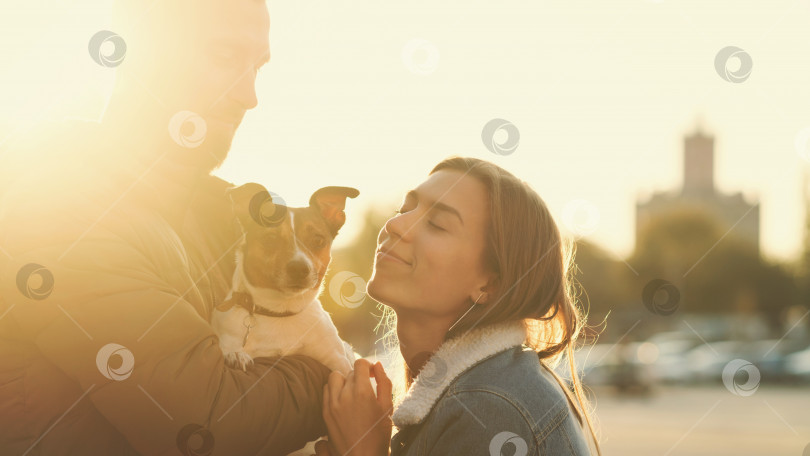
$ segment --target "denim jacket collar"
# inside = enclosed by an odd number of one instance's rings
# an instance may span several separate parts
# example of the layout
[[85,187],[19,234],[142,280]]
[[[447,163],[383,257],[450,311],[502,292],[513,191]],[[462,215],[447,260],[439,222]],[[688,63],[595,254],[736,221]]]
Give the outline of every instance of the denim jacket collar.
[[502,322],[474,329],[442,344],[426,363],[392,415],[392,420],[397,427],[421,423],[428,415],[437,401],[454,380],[465,371],[484,359],[507,349],[520,345],[526,340],[527,332],[522,320]]

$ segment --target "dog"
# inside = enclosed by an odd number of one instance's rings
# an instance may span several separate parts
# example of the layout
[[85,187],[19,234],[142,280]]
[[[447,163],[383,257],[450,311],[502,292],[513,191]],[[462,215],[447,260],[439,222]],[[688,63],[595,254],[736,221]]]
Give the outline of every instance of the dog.
[[310,356],[330,368],[346,375],[352,370],[356,355],[351,346],[340,338],[330,316],[323,308],[318,298],[323,289],[324,276],[331,259],[331,244],[345,221],[345,199],[358,197],[359,190],[349,187],[323,187],[312,193],[308,207],[289,207],[274,202],[266,189],[259,184],[249,183],[228,190],[235,216],[242,228],[243,237],[236,251],[236,266],[231,289],[223,302],[215,307],[211,322],[228,365],[246,371],[255,358],[298,354]]

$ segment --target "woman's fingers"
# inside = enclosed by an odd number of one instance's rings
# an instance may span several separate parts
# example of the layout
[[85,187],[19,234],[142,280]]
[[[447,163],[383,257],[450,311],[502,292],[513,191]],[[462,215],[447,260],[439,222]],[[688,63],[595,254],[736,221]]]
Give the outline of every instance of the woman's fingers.
[[355,361],[353,375],[352,384],[351,384],[353,391],[360,395],[367,396],[373,395],[373,389],[370,381],[371,375],[371,365],[369,361],[361,358]]
[[347,376],[341,392],[340,403],[346,406],[352,406],[355,401],[354,395],[355,395],[354,385],[356,381],[355,371],[351,371]]
[[[324,386],[324,399],[323,416],[330,438],[343,443],[343,438],[340,434],[341,417],[339,409],[335,408],[336,403],[334,399],[335,394],[332,388],[335,385],[342,379],[342,376],[338,379],[333,380],[331,375],[328,383]],[[316,456],[324,455],[337,454],[334,450],[330,453],[328,449],[321,449],[320,452],[316,452]],[[320,443],[316,443],[316,449],[317,451]],[[329,442],[329,448],[335,448]],[[321,442],[320,446],[324,446]]]
[[[328,383],[324,385],[323,400],[323,406],[322,415],[328,431],[330,434],[336,429],[334,416],[332,413],[330,395],[331,395]],[[324,451],[323,449],[319,450],[319,446],[322,447],[322,441],[318,441],[315,446],[316,452],[316,456],[329,456],[328,450]]]
[[331,413],[330,392],[329,388],[328,384],[324,384],[323,393],[322,415],[326,423],[329,424],[329,420],[331,419]]
[[[345,376],[336,371],[331,373],[324,391],[324,417],[329,435],[328,449],[335,455],[346,454],[353,449],[358,454],[384,454],[383,449],[387,449],[391,437],[390,406],[391,400],[390,396],[391,388],[390,382],[381,365],[373,366],[365,359],[355,361],[354,370]],[[371,383],[371,376],[379,379],[381,383],[378,389],[385,397],[381,402],[374,397],[374,390]],[[323,443],[321,443],[318,455],[324,455]]]
[[336,409],[339,405],[340,396],[345,384],[346,380],[340,372],[336,371],[332,371],[329,376],[327,385],[329,390],[329,407],[332,409]]
[[392,387],[392,382],[386,374],[381,363],[379,362],[374,364],[371,372],[375,379],[377,386],[377,400],[384,410],[389,410],[393,408]]

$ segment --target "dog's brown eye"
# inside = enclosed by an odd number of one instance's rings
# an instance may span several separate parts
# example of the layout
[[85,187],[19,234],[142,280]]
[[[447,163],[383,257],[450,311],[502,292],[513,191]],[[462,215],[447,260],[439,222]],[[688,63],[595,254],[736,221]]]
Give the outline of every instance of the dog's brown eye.
[[325,247],[327,242],[326,240],[327,239],[322,236],[315,236],[312,241],[312,245],[315,249],[319,249]]
[[258,240],[263,243],[268,244],[275,244],[279,242],[279,236],[277,232],[268,230],[266,230],[258,235]]

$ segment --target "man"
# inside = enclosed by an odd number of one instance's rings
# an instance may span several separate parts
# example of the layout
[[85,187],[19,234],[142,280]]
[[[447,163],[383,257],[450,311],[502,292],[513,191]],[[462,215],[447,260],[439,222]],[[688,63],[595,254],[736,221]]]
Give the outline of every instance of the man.
[[94,35],[88,48],[103,66],[112,66],[109,56],[117,56],[116,84],[101,122],[69,122],[26,146],[36,158],[9,183],[0,203],[0,454],[75,454],[88,455],[139,454],[285,454],[326,433],[321,414],[322,391],[329,373],[325,366],[302,356],[257,360],[248,372],[227,368],[209,323],[213,307],[225,298],[234,268],[233,252],[240,236],[225,191],[231,184],[208,174],[225,160],[234,133],[246,111],[256,106],[255,81],[258,68],[269,59],[269,17],[264,0],[115,0],[115,35]]

